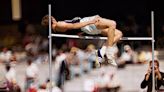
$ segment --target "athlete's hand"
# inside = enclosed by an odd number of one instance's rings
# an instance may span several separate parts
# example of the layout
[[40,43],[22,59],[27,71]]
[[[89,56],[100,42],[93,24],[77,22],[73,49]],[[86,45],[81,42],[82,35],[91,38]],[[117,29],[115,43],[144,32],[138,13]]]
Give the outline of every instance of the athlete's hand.
[[95,18],[100,18],[100,16],[98,15],[96,15]]
[[94,24],[100,20],[98,18],[94,18],[94,19],[90,21],[90,24]]

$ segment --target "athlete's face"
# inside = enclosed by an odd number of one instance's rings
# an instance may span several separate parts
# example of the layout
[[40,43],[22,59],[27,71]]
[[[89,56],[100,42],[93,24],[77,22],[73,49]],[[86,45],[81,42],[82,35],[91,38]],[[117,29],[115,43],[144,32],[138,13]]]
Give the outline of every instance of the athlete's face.
[[57,24],[57,22],[55,18],[53,17],[51,17],[51,20],[53,28],[55,28]]
[[57,23],[56,19],[53,17],[51,17],[52,23]]

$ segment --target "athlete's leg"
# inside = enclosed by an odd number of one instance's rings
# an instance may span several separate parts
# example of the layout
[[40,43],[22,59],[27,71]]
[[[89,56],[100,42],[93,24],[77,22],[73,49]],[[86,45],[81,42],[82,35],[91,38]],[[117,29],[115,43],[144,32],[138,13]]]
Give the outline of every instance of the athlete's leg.
[[108,29],[106,29],[107,42],[106,40],[105,44],[103,44],[102,48],[97,51],[97,55],[99,59],[100,57],[100,59],[105,57],[104,56],[105,54],[107,58],[107,62],[115,66],[117,66],[117,65],[115,61],[114,53],[115,53],[113,45],[114,45],[114,41],[118,40],[116,39],[117,37],[115,39],[115,26],[116,28],[115,24],[111,25],[108,25]]
[[113,21],[109,21],[109,23],[107,24],[109,24],[107,29],[102,30],[102,35],[107,36],[107,40],[106,43],[103,44],[102,48],[98,49],[97,54],[98,57],[100,58],[104,58],[105,53],[106,54],[108,63],[113,64],[111,65],[117,66],[117,63],[116,65],[114,54],[115,54],[114,47],[113,48],[114,44],[115,44],[119,41],[122,36],[122,32],[117,29],[116,28],[116,23]]
[[104,26],[108,28],[106,28],[101,30],[101,34],[108,37],[109,38],[107,43],[108,43],[109,46],[111,46],[119,41],[122,36],[122,32],[120,30],[116,29],[116,22],[113,20],[108,19],[104,18],[99,18],[99,21],[95,23],[98,23],[95,25],[100,26]]
[[108,26],[107,39],[106,45],[112,47],[114,43],[115,29],[116,28],[115,24],[111,25]]
[[123,35],[121,31],[117,29],[115,29],[114,35],[114,39],[113,44],[115,44],[121,39]]
[[[106,54],[108,63],[113,64],[111,65],[117,66],[117,62],[116,64],[114,55],[115,53],[114,48],[114,44],[116,44],[119,39],[120,39],[121,33],[118,32],[121,32],[117,30],[116,31],[116,26],[114,25],[115,26],[111,25],[113,26],[109,25],[108,27],[107,36],[106,46],[107,46],[106,50]],[[120,35],[116,34],[118,33],[120,34]]]
[[[107,36],[109,40],[105,43],[103,45],[101,48],[100,50],[99,48],[101,56],[103,57],[105,55],[106,49],[108,46],[113,47],[114,44],[118,44],[116,43],[121,39],[122,35],[123,35],[121,31],[117,29],[115,29],[114,34],[114,38],[111,36],[109,35],[114,33],[110,32],[108,34],[108,31],[102,33],[102,35]],[[111,40],[110,41],[110,39],[111,39]]]
[[107,40],[99,50],[99,52],[98,53],[102,56],[100,57],[104,57],[106,50],[108,46],[112,47],[114,43],[115,32],[116,24],[114,21],[110,21],[110,26],[109,24],[107,30],[106,28],[104,34],[106,35],[108,39]]
[[[114,34],[113,44],[117,43],[121,38],[122,36],[123,35],[121,31],[117,29],[115,29]],[[102,30],[101,34],[104,36],[108,36],[108,29],[104,29],[106,30]]]

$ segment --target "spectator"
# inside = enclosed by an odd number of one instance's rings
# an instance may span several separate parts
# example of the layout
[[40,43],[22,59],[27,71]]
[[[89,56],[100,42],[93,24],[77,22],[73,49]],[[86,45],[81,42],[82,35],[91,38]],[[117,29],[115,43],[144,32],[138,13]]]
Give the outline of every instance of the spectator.
[[48,79],[46,82],[46,88],[47,92],[49,92],[51,86],[52,88],[52,92],[61,92],[63,91],[52,82],[52,84],[50,84],[50,80]]
[[2,52],[0,54],[0,60],[3,62],[9,62],[10,59],[12,55],[12,53],[9,49],[8,51],[8,48],[3,48]]
[[83,85],[83,91],[86,92],[94,92],[95,88],[94,86],[95,86],[94,80],[91,78],[86,78],[84,81],[84,85],[83,83],[84,87]]
[[0,81],[0,91],[3,92],[9,91],[9,89],[7,85],[7,79],[5,78],[5,74],[1,72]]
[[26,45],[25,48],[25,49],[29,54],[30,55],[34,56],[38,54],[38,50],[39,50],[38,44],[36,44],[33,40],[32,42]]
[[37,92],[48,92],[46,89],[46,84],[42,84],[42,86],[41,84]]
[[85,55],[85,52],[81,49],[76,47],[72,47],[70,51],[71,57],[72,55],[71,69],[71,78],[75,77],[73,76],[77,77],[83,74],[83,72],[87,72],[88,71],[87,66],[87,62],[89,62],[85,59],[87,59]]
[[87,73],[89,70],[90,72],[90,70],[92,67],[94,60],[93,62],[92,57],[90,57],[93,53],[94,55],[95,50],[95,46],[93,44],[89,44],[86,49],[86,51],[83,50],[79,48],[75,47],[72,48],[72,50],[75,49],[74,52],[75,54],[76,52],[77,61],[79,62],[77,62],[79,67],[81,68],[81,73],[84,73],[82,72]]
[[[28,67],[26,68],[26,85],[25,85],[25,89],[27,91],[28,89],[30,89],[31,86],[34,87],[34,84],[36,84],[36,81],[38,76],[38,68],[36,64],[32,63],[32,60],[29,59],[29,60],[27,61]],[[33,85],[33,86],[32,85]]]
[[129,64],[134,63],[137,61],[136,56],[136,54],[129,45],[125,45],[124,48],[124,52],[123,52],[118,60],[119,66],[126,65],[124,64],[128,64],[131,63]]
[[[138,54],[138,59],[139,63],[145,63],[151,60],[152,58],[152,52],[151,51],[147,51],[141,50]],[[156,50],[154,50],[154,58],[157,59],[158,59],[158,54],[160,53]]]
[[86,57],[88,60],[90,64],[90,68],[95,68],[95,61],[96,55],[94,54],[96,49],[95,50],[95,46],[93,44],[89,44],[86,49],[85,56],[86,54]]
[[114,70],[109,72],[102,71],[101,75],[98,80],[99,80],[97,84],[98,89],[99,91],[97,92],[118,92],[120,88],[120,84],[121,86],[120,81],[117,74],[115,73],[118,72]]
[[55,77],[55,81],[58,81],[58,75],[56,74],[58,74],[60,70],[60,66],[63,60],[65,60],[66,56],[67,57],[66,53],[64,53],[64,51],[60,49],[60,50],[57,51],[57,54],[55,60],[55,67],[54,65],[55,71],[54,69],[55,74],[54,72],[55,76],[53,77]]
[[70,78],[70,72],[69,67],[71,63],[71,61],[72,61],[74,57],[74,53],[70,53],[72,52],[65,54],[66,55],[65,59],[62,60],[60,65],[59,66],[59,75],[58,73],[59,77],[58,75],[57,86],[60,88],[62,88],[63,85],[65,80],[69,80]]
[[7,80],[7,85],[9,89],[9,92],[21,92],[20,88],[17,84],[16,77],[16,73],[15,69],[8,64],[6,66],[6,70],[7,72],[5,76]]
[[[158,90],[159,90],[162,85],[164,86],[164,73],[159,70],[159,64],[158,60],[155,60],[154,63],[154,67],[155,77],[154,75],[156,83],[155,85],[155,89]],[[153,86],[152,81],[152,60],[151,62],[150,60],[149,65],[146,75],[145,73],[145,77],[141,84],[141,88],[143,89],[147,87],[147,92],[152,92],[152,84]]]

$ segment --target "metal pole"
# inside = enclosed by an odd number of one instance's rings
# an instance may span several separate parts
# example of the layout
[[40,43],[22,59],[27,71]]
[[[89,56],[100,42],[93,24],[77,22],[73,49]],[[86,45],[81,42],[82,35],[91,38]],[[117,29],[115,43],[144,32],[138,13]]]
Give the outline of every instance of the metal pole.
[[49,21],[49,37],[48,35],[49,41],[49,72],[50,86],[50,90],[49,88],[50,92],[52,92],[52,43],[51,30],[51,4],[48,5]]
[[156,92],[155,89],[155,78],[154,65],[154,41],[155,43],[154,36],[154,11],[151,11],[151,24],[152,38],[152,68],[153,66],[152,75],[152,92]]

